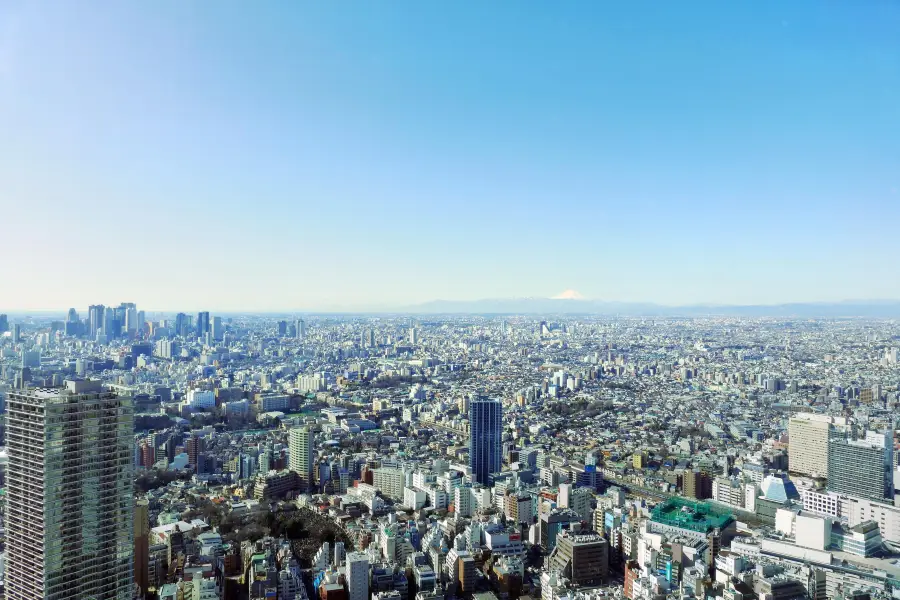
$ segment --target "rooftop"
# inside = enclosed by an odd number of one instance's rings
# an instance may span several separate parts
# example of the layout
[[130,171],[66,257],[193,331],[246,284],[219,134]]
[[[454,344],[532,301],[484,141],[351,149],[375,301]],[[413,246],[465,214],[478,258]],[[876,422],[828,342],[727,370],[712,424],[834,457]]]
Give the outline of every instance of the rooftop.
[[692,501],[684,498],[672,498],[654,507],[650,518],[655,522],[688,530],[707,533],[717,528],[723,529],[734,520],[730,512],[714,507],[708,503]]

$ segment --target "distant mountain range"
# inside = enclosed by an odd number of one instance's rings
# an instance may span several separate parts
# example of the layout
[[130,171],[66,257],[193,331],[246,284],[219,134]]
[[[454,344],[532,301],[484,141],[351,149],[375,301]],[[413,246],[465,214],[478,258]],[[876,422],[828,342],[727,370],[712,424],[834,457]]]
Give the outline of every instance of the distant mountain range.
[[857,300],[829,303],[793,303],[770,305],[699,305],[671,306],[649,303],[630,303],[580,299],[542,298],[518,298],[514,299],[490,299],[471,301],[457,301],[437,300],[417,305],[405,307],[400,312],[431,314],[581,314],[635,316],[684,317],[718,316],[828,318],[847,317],[900,318],[900,300]]

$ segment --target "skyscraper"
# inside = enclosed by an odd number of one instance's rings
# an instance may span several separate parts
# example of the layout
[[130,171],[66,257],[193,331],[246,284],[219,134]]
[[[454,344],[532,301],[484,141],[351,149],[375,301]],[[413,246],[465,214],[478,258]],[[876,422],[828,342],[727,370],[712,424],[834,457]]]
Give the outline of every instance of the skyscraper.
[[854,440],[832,439],[829,446],[828,477],[828,491],[851,495],[877,501],[890,501],[893,497],[893,440],[890,432],[884,433],[868,431],[864,439]]
[[176,335],[183,336],[187,336],[188,330],[191,326],[190,319],[186,314],[182,313],[177,313],[175,319],[175,325]]
[[104,325],[105,307],[102,305],[91,305],[89,308],[89,337],[92,339],[96,339],[98,331],[102,329]]
[[290,430],[289,437],[289,468],[300,476],[302,488],[309,489],[311,481],[311,475],[313,467],[313,434],[308,427],[295,427]]
[[485,398],[478,398],[470,401],[469,414],[470,438],[469,443],[469,463],[474,481],[483,484],[488,484],[490,474],[500,470],[502,453],[501,441],[502,429],[502,404],[496,400]]
[[114,312],[115,327],[114,336],[117,336],[123,332],[136,332],[137,328],[136,326],[137,316],[136,304],[129,302],[123,302]]
[[9,331],[8,315],[4,314],[0,314],[0,333],[4,333]]
[[298,319],[296,322],[296,334],[298,339],[305,339],[306,331],[306,322],[302,319]]
[[102,334],[109,340],[115,339],[121,331],[122,324],[124,321],[124,309],[120,308],[115,308],[109,307],[104,312],[104,317],[103,321]]
[[197,336],[201,338],[210,332],[210,315],[208,311],[202,311],[197,314],[196,330]]
[[138,318],[138,312],[136,307],[127,307],[125,313],[125,322],[124,327],[126,332],[133,334],[140,330],[140,325]]
[[131,398],[102,391],[99,381],[67,381],[64,388],[40,388],[11,392],[8,401],[9,441],[6,596],[9,600],[60,600],[92,598],[99,600],[129,600],[132,596],[134,537],[132,471],[133,402]]
[[224,333],[221,317],[216,316],[212,318],[211,332],[213,340],[222,340]]

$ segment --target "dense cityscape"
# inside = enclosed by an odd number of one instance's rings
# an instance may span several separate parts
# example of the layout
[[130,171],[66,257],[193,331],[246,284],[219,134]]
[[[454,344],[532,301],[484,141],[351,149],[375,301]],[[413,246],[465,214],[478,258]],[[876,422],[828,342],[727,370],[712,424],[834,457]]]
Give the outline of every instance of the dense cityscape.
[[439,600],[760,599],[884,599],[900,597],[900,453],[895,452],[900,408],[900,320],[850,318],[601,316],[569,314],[225,314],[145,311],[132,302],[52,313],[0,315],[0,363],[2,548],[0,578],[7,599],[66,598],[190,600]]
[[725,2],[472,1],[0,0],[0,600],[900,600],[900,0]]

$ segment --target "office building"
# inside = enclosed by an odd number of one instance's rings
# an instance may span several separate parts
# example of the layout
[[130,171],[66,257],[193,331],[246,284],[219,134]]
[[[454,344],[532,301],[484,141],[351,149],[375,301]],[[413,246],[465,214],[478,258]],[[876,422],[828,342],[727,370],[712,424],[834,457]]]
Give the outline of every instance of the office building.
[[216,316],[212,318],[211,332],[213,340],[222,340],[224,336],[224,331],[221,317]]
[[556,545],[559,533],[566,529],[570,529],[572,524],[576,524],[580,522],[580,515],[569,509],[557,508],[552,510],[541,513],[538,522],[538,542],[545,552],[552,552]]
[[294,427],[289,434],[289,466],[290,470],[295,472],[300,476],[301,489],[308,489],[312,482],[313,458],[314,458],[313,447],[313,443],[314,433],[307,427]]
[[196,331],[197,337],[203,337],[210,332],[210,315],[208,311],[203,311],[197,313]]
[[893,440],[890,432],[882,433],[867,431],[865,439],[853,440],[833,439],[829,446],[828,491],[845,494],[876,501],[885,501],[893,498]]
[[[790,420],[788,429],[789,437],[788,459],[789,463],[789,470],[793,473],[814,477],[825,477],[828,473],[829,441],[838,435],[835,428],[835,418],[831,416],[806,413],[793,416]],[[843,423],[845,419],[839,419]]]
[[143,324],[140,320],[140,314],[133,305],[126,309],[125,318],[125,330],[130,334],[136,333],[142,329]]
[[88,317],[89,321],[88,334],[91,339],[95,339],[99,331],[104,327],[105,307],[102,305],[91,305],[89,308]]
[[298,339],[305,339],[306,333],[306,322],[302,319],[298,319],[296,322],[296,334]]
[[154,356],[170,360],[177,357],[179,352],[180,352],[178,344],[173,340],[165,339],[157,341],[153,352]]
[[571,534],[563,531],[557,538],[556,546],[550,557],[550,561],[552,568],[557,570],[577,586],[589,586],[602,584],[608,576],[608,543],[602,536],[596,533],[580,534]]
[[491,474],[500,471],[501,467],[502,447],[502,404],[497,400],[482,398],[478,398],[470,401],[469,414],[470,438],[469,443],[469,464],[473,480],[478,483],[487,485]]
[[368,600],[369,596],[369,562],[367,554],[360,552],[351,552],[346,555],[346,577],[348,589],[347,600]]
[[175,319],[175,331],[176,335],[181,336],[187,336],[189,330],[192,326],[191,319],[186,314],[182,313],[177,313]]
[[9,327],[8,316],[5,314],[0,314],[0,333],[4,333],[9,331]]
[[102,390],[98,381],[67,381],[64,388],[40,388],[11,392],[8,399],[9,461],[6,532],[7,564],[5,593],[8,600],[82,600],[88,598],[99,600],[128,600],[132,598],[134,540],[132,431],[134,418],[132,399]]

